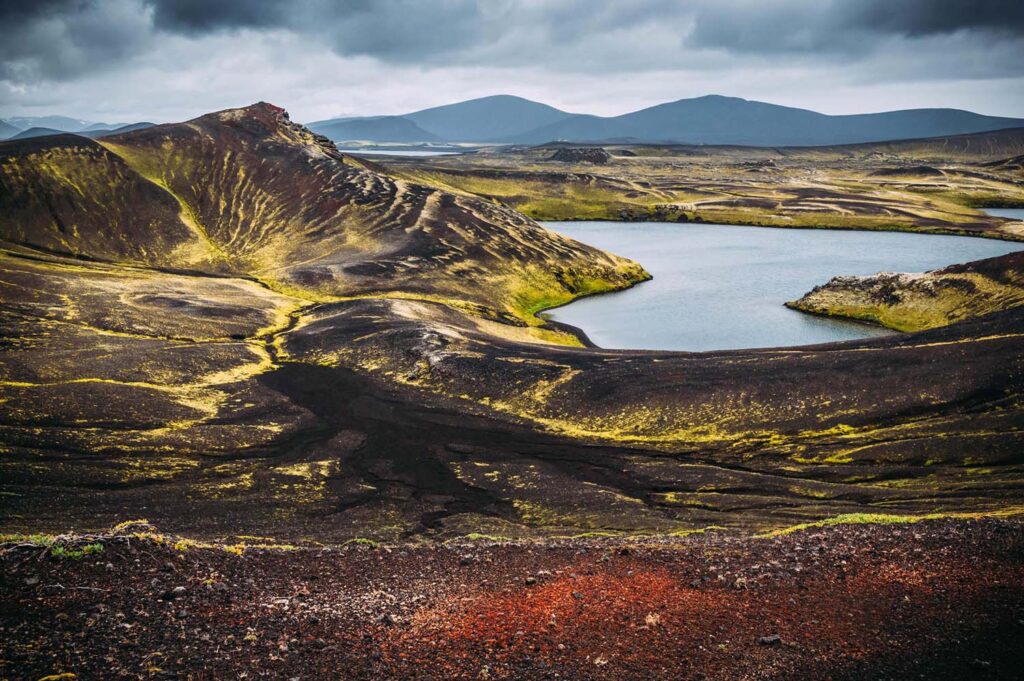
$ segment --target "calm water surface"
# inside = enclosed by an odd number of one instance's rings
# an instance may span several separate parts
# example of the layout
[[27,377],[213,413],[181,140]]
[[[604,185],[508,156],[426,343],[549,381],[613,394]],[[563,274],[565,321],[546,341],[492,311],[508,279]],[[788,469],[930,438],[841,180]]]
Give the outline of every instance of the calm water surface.
[[418,157],[427,157],[449,155],[453,155],[462,152],[446,151],[414,150],[394,150],[372,149],[344,149],[342,148],[338,151],[356,156],[363,156],[384,155],[395,156]]
[[989,208],[984,210],[991,215],[999,216],[1019,220],[1024,221],[1024,208]]
[[706,350],[803,345],[891,334],[888,330],[869,325],[817,317],[787,309],[782,305],[837,275],[865,275],[883,271],[918,272],[1024,249],[1024,244],[977,238],[903,233],[789,229],[738,226],[662,223],[548,222],[544,225],[566,236],[640,262],[655,278],[626,291],[586,298],[548,313],[550,318],[579,327],[600,347],[615,348],[701,351]]

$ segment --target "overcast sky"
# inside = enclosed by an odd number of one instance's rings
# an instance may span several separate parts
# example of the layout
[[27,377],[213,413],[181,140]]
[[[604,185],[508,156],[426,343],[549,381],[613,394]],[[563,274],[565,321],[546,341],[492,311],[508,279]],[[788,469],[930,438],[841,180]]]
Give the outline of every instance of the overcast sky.
[[308,121],[342,115],[401,113],[489,94],[515,94],[572,111],[612,115],[671,100],[715,93],[814,109],[827,113],[850,113],[945,105],[990,114],[1024,117],[1024,0],[399,0],[302,0],[294,2],[223,0],[0,0],[0,116],[60,114],[107,122],[184,120],[209,111],[266,100],[287,108],[295,120]]

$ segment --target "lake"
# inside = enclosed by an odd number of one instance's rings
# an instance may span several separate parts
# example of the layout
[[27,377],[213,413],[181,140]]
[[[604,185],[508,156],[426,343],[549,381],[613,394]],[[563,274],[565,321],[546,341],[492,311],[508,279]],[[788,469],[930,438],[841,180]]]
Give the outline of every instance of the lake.
[[998,216],[1024,221],[1024,208],[989,208],[984,209],[988,214]]
[[381,155],[394,156],[417,157],[429,157],[459,154],[464,152],[452,151],[412,150],[395,150],[373,149],[349,149],[339,148],[340,152],[358,156],[368,156]]
[[545,313],[546,317],[581,328],[595,344],[603,348],[700,351],[760,347],[793,346],[864,338],[894,333],[877,326],[810,315],[785,308],[783,304],[838,275],[867,275],[882,271],[919,272],[1024,249],[1024,244],[979,238],[887,232],[816,230],[717,225],[581,221],[543,223],[550,229],[577,240],[632,259],[643,265],[655,278],[628,290],[585,298]]

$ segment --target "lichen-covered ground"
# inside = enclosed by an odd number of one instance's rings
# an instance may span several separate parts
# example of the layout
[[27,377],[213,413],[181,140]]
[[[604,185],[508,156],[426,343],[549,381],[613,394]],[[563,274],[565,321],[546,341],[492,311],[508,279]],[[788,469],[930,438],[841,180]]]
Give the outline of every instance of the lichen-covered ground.
[[796,301],[788,302],[787,306],[810,313],[851,318],[877,323],[902,331],[916,331],[948,325],[960,321],[1024,305],[1024,251],[963,264],[959,264],[924,273],[883,273],[867,276],[839,276],[815,288]]
[[952,137],[828,147],[760,148],[723,146],[645,145],[606,145],[603,163],[586,162],[587,154],[558,154],[575,148],[574,144],[488,149],[469,154],[438,157],[373,157],[393,175],[436,187],[486,198],[510,206],[537,220],[650,220],[787,227],[896,230],[976,235],[1024,240],[1024,224],[984,214],[977,206],[1024,205],[1024,188],[1020,182],[1024,152],[1024,129]]
[[1024,528],[1008,520],[947,521],[814,527],[767,539],[722,533],[633,541],[584,538],[507,545],[482,539],[449,544],[286,548],[201,547],[135,526],[97,537],[25,541],[0,547],[0,676],[11,679],[70,678],[625,679],[1018,679],[1024,655]]
[[[442,540],[477,532],[516,538],[593,531],[620,533],[688,531],[714,525],[759,530],[850,512],[947,513],[1020,507],[1024,474],[1024,308],[988,304],[984,316],[916,334],[813,347],[690,353],[615,351],[587,348],[574,330],[543,323],[532,312],[582,295],[629,286],[646,276],[640,265],[558,236],[516,212],[481,199],[411,184],[341,154],[270,105],[261,104],[107,138],[102,143],[68,134],[0,145],[0,529],[23,532],[101,529],[132,517],[148,517],[165,530],[200,537],[250,533],[338,542],[358,535],[391,542],[421,535]],[[765,181],[778,169],[733,158],[730,171]],[[679,150],[645,150],[670,170]],[[1012,237],[1002,221],[982,224],[991,236]],[[1013,139],[998,147],[971,146],[991,154],[1013,150]],[[1010,174],[1011,158],[990,172]]]
[[[501,203],[544,213],[479,187],[449,186],[419,164],[383,167],[345,156],[271,105],[261,104],[93,141],[69,134],[0,144],[0,531],[8,532],[0,557],[0,676],[78,678],[875,678],[1013,676],[1021,662],[1021,515],[1024,484],[1024,309],[1002,291],[961,321],[920,332],[830,345],[701,353],[612,351],[589,347],[581,332],[537,319],[535,312],[586,295],[628,287],[648,277],[641,265],[556,235]],[[1020,201],[1017,137],[945,143],[948,165],[904,167],[935,146],[880,145],[767,158],[675,166],[693,150],[620,149],[612,165],[641,175],[610,179],[573,166],[550,172],[527,198],[561,187],[581,218],[618,210],[617,218],[731,221],[734,207],[752,223],[769,213],[790,224],[941,231],[1020,239],[1019,224],[982,215],[967,204],[982,200]],[[131,518],[147,518],[173,539],[136,525],[88,537]],[[769,539],[755,536],[799,524],[805,529]],[[512,151],[514,166],[547,150]],[[503,163],[483,155],[450,165]],[[681,173],[716,190],[679,185]],[[607,201],[611,184],[630,205]],[[836,517],[882,525],[834,525]]]

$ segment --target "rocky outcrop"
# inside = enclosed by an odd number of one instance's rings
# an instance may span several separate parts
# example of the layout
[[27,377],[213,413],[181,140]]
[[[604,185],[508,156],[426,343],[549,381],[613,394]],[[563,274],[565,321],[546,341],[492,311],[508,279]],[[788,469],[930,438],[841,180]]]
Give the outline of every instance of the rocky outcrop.
[[903,166],[891,168],[884,168],[871,172],[869,176],[878,177],[901,177],[905,176],[914,177],[940,177],[945,174],[939,169],[925,165],[919,165],[915,166]]
[[787,307],[815,314],[844,317],[877,323],[901,331],[916,331],[938,327],[1024,305],[1024,251],[1004,256],[983,260],[924,273],[881,273],[869,276],[839,276],[814,289],[798,300],[786,303]]
[[557,150],[548,160],[569,163],[607,164],[613,157],[603,148],[599,147],[564,147]]

